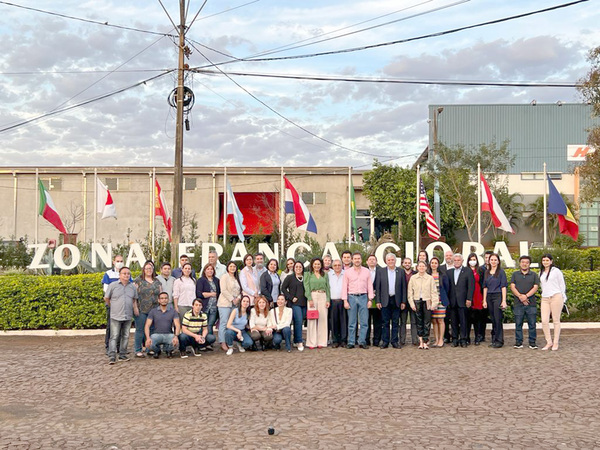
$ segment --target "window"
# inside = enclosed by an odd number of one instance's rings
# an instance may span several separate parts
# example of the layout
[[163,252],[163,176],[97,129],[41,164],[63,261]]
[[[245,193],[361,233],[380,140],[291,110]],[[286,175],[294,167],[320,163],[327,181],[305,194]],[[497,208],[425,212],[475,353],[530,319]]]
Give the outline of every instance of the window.
[[62,179],[58,177],[48,177],[46,178],[40,178],[41,181],[45,188],[50,191],[58,191],[62,190]]
[[[544,176],[543,172],[522,172],[521,175],[521,180],[543,180]],[[554,173],[549,172],[547,173],[549,177],[549,178],[554,180],[558,180],[562,179],[562,173],[558,173],[554,172]]]
[[306,205],[309,205],[314,204],[313,197],[313,192],[302,192],[302,199]]
[[110,191],[129,191],[131,188],[131,178],[119,178],[113,177],[111,178],[105,178],[105,183],[107,187]]
[[305,204],[309,205],[316,204],[326,204],[326,193],[324,192],[303,192],[302,195],[302,200],[303,200]]
[[184,180],[184,190],[196,190],[197,184],[197,178],[193,177],[185,177]]

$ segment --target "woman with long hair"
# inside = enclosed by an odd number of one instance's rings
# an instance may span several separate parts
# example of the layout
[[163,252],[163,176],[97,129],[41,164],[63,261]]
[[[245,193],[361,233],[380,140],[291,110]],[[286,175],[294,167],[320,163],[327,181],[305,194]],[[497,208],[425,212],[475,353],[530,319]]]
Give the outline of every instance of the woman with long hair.
[[273,338],[273,327],[270,320],[269,311],[269,304],[265,296],[260,295],[254,306],[251,310],[249,327],[252,340],[257,346],[258,349],[264,351],[267,347],[271,345]]
[[426,265],[429,265],[429,257],[427,252],[423,250],[422,250],[418,252],[417,264],[422,261],[425,262]]
[[503,312],[507,306],[507,280],[505,272],[500,266],[500,259],[498,254],[490,254],[489,263],[490,268],[486,271],[483,283],[483,307],[488,308],[492,322],[492,342],[489,347],[496,348],[500,348],[504,345],[503,334]]
[[304,265],[299,261],[295,261],[293,269],[293,275],[287,277],[282,284],[282,292],[287,301],[287,305],[292,307],[294,330],[294,343],[300,352],[304,350],[302,330],[303,323],[306,316],[307,302],[304,285]]
[[260,276],[260,295],[265,297],[271,308],[276,300],[279,294],[281,281],[277,273],[278,269],[278,261],[275,259],[270,259],[267,264],[267,270]]
[[[226,266],[226,274],[221,277],[220,284],[221,292],[218,298],[217,305],[219,316],[219,322],[218,337],[221,347],[225,351],[229,350],[225,341],[225,337],[228,320],[230,318],[233,307],[239,305],[241,297],[241,287],[239,282],[237,265],[234,261],[229,261]],[[248,302],[251,300],[248,296]],[[246,308],[250,305],[248,304]]]
[[485,339],[485,334],[488,312],[483,306],[483,282],[486,269],[484,264],[483,271],[480,266],[477,254],[471,252],[467,259],[468,268],[473,272],[475,283],[474,291],[467,332],[467,337],[470,338],[471,323],[474,330],[474,345],[480,345]]
[[[562,309],[567,298],[566,293],[566,286],[563,274],[560,269],[554,265],[552,255],[548,254],[543,254],[541,261],[540,281],[542,290],[541,295],[541,318],[543,330],[547,343],[541,350],[546,350],[551,349],[555,351],[559,349],[559,342],[561,327],[560,321]],[[550,317],[552,317],[554,329],[554,340],[552,337],[549,325]]]
[[307,345],[310,349],[314,349],[315,347],[322,348],[327,346],[328,330],[328,309],[330,305],[330,295],[329,280],[323,270],[323,263],[319,257],[311,259],[310,270],[304,277],[304,287],[308,302],[307,317],[310,310],[317,310],[318,318],[307,320],[308,324],[307,331]]
[[282,271],[280,275],[281,284],[289,275],[293,275],[294,272],[293,269],[295,263],[295,259],[293,258],[288,258],[286,261],[285,267]]
[[[237,342],[239,352],[245,352],[246,349],[252,346],[252,340],[247,331],[248,319],[247,311],[250,305],[250,299],[248,296],[244,295],[240,300],[238,305],[232,310],[226,323],[225,342],[225,347],[226,355],[229,356],[233,353],[233,341]],[[227,267],[229,268],[229,263]]]
[[439,298],[436,285],[432,276],[427,273],[427,264],[423,261],[419,261],[416,266],[417,270],[416,274],[412,275],[408,284],[407,293],[408,301],[411,308],[416,314],[417,332],[419,339],[419,349],[429,349],[428,344],[429,340],[431,316],[431,311],[436,309],[439,301]]
[[217,319],[218,312],[217,301],[221,291],[220,288],[220,280],[216,277],[214,265],[207,263],[202,270],[201,275],[196,284],[196,297],[202,300],[202,310],[207,316],[208,323],[207,326],[209,335],[213,335],[213,329]]
[[181,320],[183,319],[183,315],[188,311],[192,309],[193,300],[196,298],[196,282],[192,277],[192,267],[190,263],[185,263],[182,267],[182,275],[175,280],[173,287],[173,296],[174,308],[179,314]]
[[292,321],[293,315],[292,309],[286,306],[286,300],[284,295],[280,294],[277,298],[277,306],[270,311],[270,319],[273,329],[273,345],[276,350],[280,349],[281,342],[284,341],[287,352],[291,352],[291,330],[290,326]]
[[449,281],[446,274],[439,272],[440,260],[436,257],[432,257],[429,266],[429,273],[433,278],[437,288],[439,298],[439,302],[436,308],[432,310],[432,320],[435,342],[431,347],[444,347],[444,342],[446,309],[449,305],[449,299],[448,295],[449,287]]
[[158,307],[158,297],[162,290],[162,286],[159,280],[156,278],[155,267],[153,262],[149,260],[144,263],[140,276],[135,279],[134,283],[138,291],[138,304],[139,314],[135,318],[134,352],[136,357],[144,357],[143,349],[144,339],[144,329],[146,320],[148,315],[152,309]]

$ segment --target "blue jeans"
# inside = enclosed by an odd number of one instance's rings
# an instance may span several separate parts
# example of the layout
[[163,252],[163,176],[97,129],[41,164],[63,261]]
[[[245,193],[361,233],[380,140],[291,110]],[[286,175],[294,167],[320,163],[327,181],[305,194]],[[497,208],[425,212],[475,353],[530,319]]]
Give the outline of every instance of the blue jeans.
[[227,329],[225,332],[225,341],[228,347],[232,347],[234,341],[241,342],[242,346],[246,349],[252,347],[253,341],[249,334],[244,329],[242,332],[242,340],[240,341],[237,336],[237,334],[234,330]]
[[302,330],[303,322],[306,315],[306,311],[308,307],[304,306],[292,305],[293,314],[294,336],[294,343],[299,344],[303,343]]
[[348,345],[354,345],[356,337],[357,319],[360,327],[358,342],[359,345],[366,345],[366,340],[368,328],[368,319],[369,315],[368,310],[368,301],[367,294],[357,295],[350,295],[348,297],[348,301],[350,305],[348,327]]
[[513,308],[515,324],[515,340],[518,345],[522,344],[523,340],[523,327],[524,317],[527,317],[529,341],[529,345],[535,345],[537,336],[536,329],[536,324],[537,308],[535,300],[530,300],[530,304],[526,306],[519,299],[515,299]]
[[156,353],[160,353],[161,349],[161,345],[164,346],[164,352],[170,352],[174,350],[174,347],[172,342],[174,337],[173,333],[166,334],[162,334],[154,333],[156,334],[151,334],[150,338],[152,343],[150,348]]
[[108,356],[115,359],[117,350],[117,341],[119,341],[119,356],[126,356],[129,336],[131,325],[131,320],[123,321],[112,319],[110,321],[110,336]]
[[205,338],[205,344],[199,344],[193,337],[188,335],[182,332],[179,336],[179,348],[180,352],[184,352],[189,345],[197,349],[205,347],[214,343],[216,339],[214,335],[208,334]]
[[148,314],[143,314],[145,313],[140,312],[138,316],[134,317],[135,323],[134,346],[134,352],[141,352],[144,344],[145,333],[144,330],[146,321]]
[[207,316],[208,326],[207,324],[208,330],[208,335],[214,335],[214,331],[213,331],[215,323],[216,323],[217,319],[218,312],[217,309],[212,309],[207,312]]
[[219,343],[225,343],[227,324],[233,307],[218,307],[219,318],[219,322],[218,335]]
[[273,333],[273,346],[278,349],[284,339],[286,350],[291,350],[291,331],[290,327],[286,327]]

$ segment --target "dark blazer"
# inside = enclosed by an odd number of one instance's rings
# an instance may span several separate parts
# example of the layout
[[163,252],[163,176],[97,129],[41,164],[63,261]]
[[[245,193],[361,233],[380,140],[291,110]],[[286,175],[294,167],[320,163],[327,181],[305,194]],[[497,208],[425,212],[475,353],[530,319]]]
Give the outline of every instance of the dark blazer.
[[[457,269],[453,268],[448,270],[447,275],[450,287],[449,292],[449,307],[466,307],[466,301],[472,301],[475,287],[475,280],[471,269],[466,267],[461,266],[461,268]],[[457,270],[461,271],[456,284],[454,280],[455,271]]]
[[447,276],[447,271],[452,268],[452,266],[448,267],[445,262],[439,266],[438,271],[442,274],[446,274]]
[[270,275],[268,270],[261,275],[260,280],[260,294],[266,297],[267,301],[270,303],[274,302],[278,299],[273,299],[272,296],[273,282]]
[[439,283],[440,289],[439,291],[440,301],[442,305],[448,307],[449,305],[449,295],[450,283],[448,278],[446,274],[439,272]]
[[[383,307],[387,307],[390,299],[389,294],[389,284],[387,272],[388,268],[386,267],[378,267],[375,279],[376,302],[381,304]],[[402,268],[396,268],[395,298],[396,306],[399,308],[402,303],[407,304],[407,298],[406,294],[407,290],[406,281],[404,271]]]
[[[287,306],[290,307],[295,306],[306,307],[307,303],[307,299],[305,295],[304,284],[296,278],[295,274],[291,274],[286,277],[283,282],[281,286],[281,291],[284,295],[287,301]],[[295,304],[292,300],[296,297],[297,301]]]
[[[206,298],[201,294],[204,292],[211,292],[210,284],[208,278],[202,277],[196,282],[196,298],[201,299],[202,303],[202,309],[205,313],[208,305],[208,298]],[[220,280],[216,277],[212,277],[216,287],[216,296],[218,300],[220,293]]]

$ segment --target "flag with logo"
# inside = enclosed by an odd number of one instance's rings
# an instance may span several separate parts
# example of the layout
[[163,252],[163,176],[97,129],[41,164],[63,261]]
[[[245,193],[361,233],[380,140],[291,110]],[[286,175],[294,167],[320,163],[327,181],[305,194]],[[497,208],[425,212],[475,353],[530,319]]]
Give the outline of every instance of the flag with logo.
[[44,186],[41,180],[37,180],[39,181],[38,187],[40,200],[39,207],[39,214],[50,223],[59,231],[64,234],[68,234],[59,215],[51,197],[49,193]]
[[548,178],[549,195],[548,198],[547,212],[553,214],[557,214],[559,223],[559,233],[570,236],[573,240],[577,240],[579,233],[579,227],[573,215],[549,177]]

